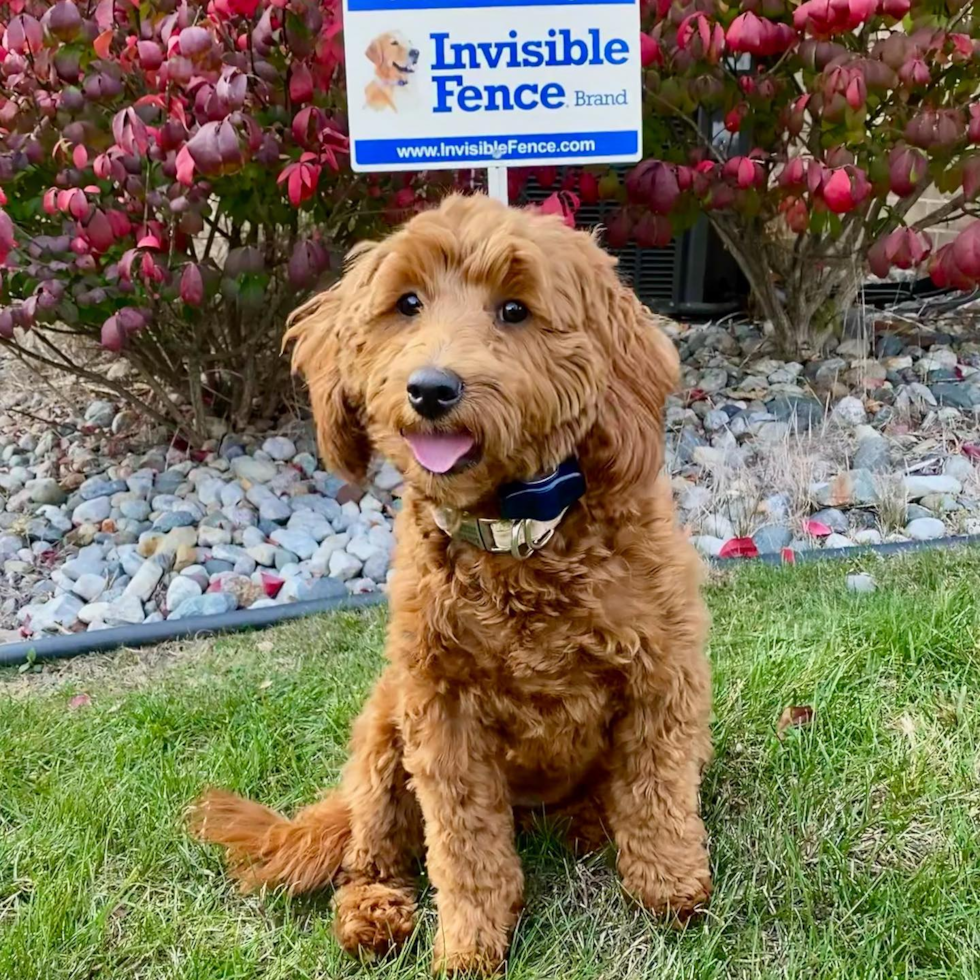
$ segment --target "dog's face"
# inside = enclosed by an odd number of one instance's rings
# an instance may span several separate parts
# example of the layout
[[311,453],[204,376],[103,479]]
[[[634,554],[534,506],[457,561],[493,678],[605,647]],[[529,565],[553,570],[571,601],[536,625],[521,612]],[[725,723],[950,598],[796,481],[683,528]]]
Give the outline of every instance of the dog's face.
[[661,463],[661,415],[664,399],[677,378],[677,354],[629,290],[619,283],[612,259],[587,234],[569,229],[557,218],[506,208],[484,197],[450,197],[437,209],[418,216],[385,241],[358,248],[341,283],[297,311],[289,337],[298,338],[293,362],[309,379],[322,449],[328,463],[356,476],[364,471],[372,445],[394,462],[418,491],[436,502],[468,508],[491,496],[501,483],[551,471],[563,459],[578,452],[591,485],[604,481],[612,488],[654,476]]
[[399,32],[386,32],[373,40],[366,50],[366,56],[375,66],[375,75],[379,80],[389,83],[407,83],[414,71],[420,54]]

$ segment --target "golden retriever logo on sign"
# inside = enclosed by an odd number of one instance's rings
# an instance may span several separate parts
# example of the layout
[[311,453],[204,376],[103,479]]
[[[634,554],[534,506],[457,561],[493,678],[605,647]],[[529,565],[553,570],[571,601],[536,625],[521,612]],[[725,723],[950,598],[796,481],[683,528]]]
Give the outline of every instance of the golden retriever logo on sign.
[[366,105],[376,111],[390,110],[398,112],[397,102],[399,94],[409,85],[419,58],[419,51],[398,32],[386,32],[375,38],[364,53],[374,66],[374,77],[365,88]]

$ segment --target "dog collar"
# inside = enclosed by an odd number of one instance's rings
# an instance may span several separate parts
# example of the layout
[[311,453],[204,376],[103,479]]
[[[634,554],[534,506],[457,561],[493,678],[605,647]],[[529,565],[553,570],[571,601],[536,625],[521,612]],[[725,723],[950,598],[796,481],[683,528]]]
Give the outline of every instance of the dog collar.
[[460,540],[492,553],[509,553],[515,558],[524,559],[547,544],[570,507],[585,493],[585,480],[577,460],[573,457],[565,461],[551,474],[528,481],[519,481],[503,485],[498,492],[502,517],[498,519],[478,518],[450,507],[439,507],[434,510],[435,523],[453,539]]

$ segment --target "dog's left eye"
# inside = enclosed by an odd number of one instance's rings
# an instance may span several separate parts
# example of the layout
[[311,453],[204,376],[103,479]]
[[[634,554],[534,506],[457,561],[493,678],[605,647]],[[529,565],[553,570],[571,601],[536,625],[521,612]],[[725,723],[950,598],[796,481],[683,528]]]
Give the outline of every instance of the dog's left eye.
[[396,307],[399,313],[408,317],[413,317],[419,314],[422,308],[422,303],[416,293],[408,293],[401,296],[396,303]]
[[529,315],[529,310],[524,304],[516,300],[508,300],[502,304],[498,312],[500,320],[509,324],[517,324],[526,320]]

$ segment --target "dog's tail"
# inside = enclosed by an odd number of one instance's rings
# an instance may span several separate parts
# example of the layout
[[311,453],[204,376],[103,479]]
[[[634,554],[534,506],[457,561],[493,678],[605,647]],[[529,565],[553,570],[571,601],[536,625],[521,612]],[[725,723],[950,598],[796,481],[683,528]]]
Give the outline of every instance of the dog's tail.
[[264,885],[283,885],[294,895],[325,887],[334,879],[340,868],[351,832],[349,808],[339,791],[334,791],[318,802],[299,811],[291,820],[262,805],[221,790],[210,790],[190,811],[190,828],[199,838],[225,846],[230,872],[239,881],[242,892],[252,891]]

